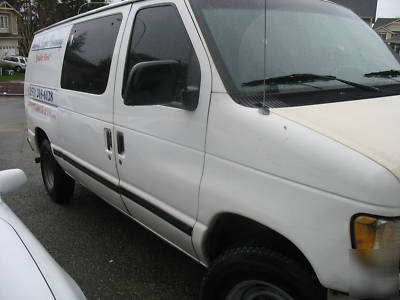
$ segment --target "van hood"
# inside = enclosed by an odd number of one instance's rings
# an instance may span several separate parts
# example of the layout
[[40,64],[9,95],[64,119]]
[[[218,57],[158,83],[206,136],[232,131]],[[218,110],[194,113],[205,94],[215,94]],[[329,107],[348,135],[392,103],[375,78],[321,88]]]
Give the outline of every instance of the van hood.
[[307,127],[336,141],[348,147],[373,160],[391,172],[400,182],[400,96],[377,98],[365,100],[350,101],[316,105],[270,109],[273,113]]

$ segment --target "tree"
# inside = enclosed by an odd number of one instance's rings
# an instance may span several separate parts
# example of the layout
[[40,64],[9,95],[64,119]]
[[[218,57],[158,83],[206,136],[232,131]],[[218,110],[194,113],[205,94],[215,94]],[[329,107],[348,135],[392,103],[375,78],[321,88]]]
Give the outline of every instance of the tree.
[[[8,0],[7,2],[13,6],[16,10],[20,12],[19,25],[20,34],[22,38],[20,45],[20,52],[25,56],[28,54],[33,38],[35,32],[50,25],[71,17],[77,15],[80,7],[88,1],[84,0]],[[86,5],[82,8],[81,13],[100,7],[102,4],[89,4],[91,5]],[[96,2],[107,2],[104,0],[96,0]]]
[[[58,10],[58,16],[60,20],[68,18],[74,16],[78,14],[80,8],[81,8],[80,13],[83,13],[96,8],[103,6],[102,4],[98,4],[97,2],[106,3],[108,1],[102,0],[89,1],[85,0],[60,0],[62,1],[57,1],[59,4],[57,8]],[[91,3],[87,5],[83,5],[90,2],[95,2],[97,3]]]
[[34,32],[38,29],[38,14],[36,10],[36,6],[35,6],[33,1],[27,0],[16,0],[14,4],[11,4],[21,13],[19,20],[18,25],[21,37],[20,46],[20,52],[26,57],[28,53],[33,39]]

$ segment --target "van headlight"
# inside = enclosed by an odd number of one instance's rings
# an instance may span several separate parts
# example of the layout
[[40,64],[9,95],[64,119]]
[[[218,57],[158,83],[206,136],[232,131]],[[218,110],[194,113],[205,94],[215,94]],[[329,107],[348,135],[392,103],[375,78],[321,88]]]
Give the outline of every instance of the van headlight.
[[390,218],[367,215],[360,215],[353,216],[351,223],[352,249],[350,251],[349,262],[351,267],[357,269],[362,276],[355,279],[356,285],[348,287],[352,298],[361,299],[397,299],[399,291],[399,271],[400,249],[400,218]]
[[353,218],[351,228],[353,249],[364,250],[372,250],[400,248],[400,218],[387,218],[363,215],[359,215]]

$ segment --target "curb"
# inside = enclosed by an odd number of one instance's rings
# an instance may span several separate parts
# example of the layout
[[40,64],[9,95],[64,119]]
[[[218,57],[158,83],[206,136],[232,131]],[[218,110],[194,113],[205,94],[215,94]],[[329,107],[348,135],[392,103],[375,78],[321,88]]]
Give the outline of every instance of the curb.
[[[26,83],[23,81],[2,81],[1,83],[0,81],[0,85],[10,85],[14,87],[16,86],[23,86]],[[19,97],[24,96],[24,92],[23,87],[22,88],[22,93],[4,93],[0,92],[0,98],[3,97]]]
[[24,94],[4,94],[0,93],[0,98],[3,97],[24,97]]

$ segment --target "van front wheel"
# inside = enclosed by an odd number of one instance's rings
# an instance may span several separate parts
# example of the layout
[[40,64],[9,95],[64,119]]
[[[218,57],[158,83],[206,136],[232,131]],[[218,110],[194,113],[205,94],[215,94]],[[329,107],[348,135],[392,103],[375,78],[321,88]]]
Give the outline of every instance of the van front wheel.
[[223,254],[214,262],[203,280],[201,299],[230,300],[244,300],[257,299],[280,300],[295,300],[326,299],[326,291],[319,283],[315,276],[308,271],[295,261],[271,250],[260,247],[247,247],[232,248]]
[[42,144],[40,148],[41,164],[41,171],[44,184],[47,191],[52,201],[60,204],[69,202],[72,197],[75,185],[75,181],[68,175],[64,172],[55,159],[53,155],[49,141],[45,140]]

